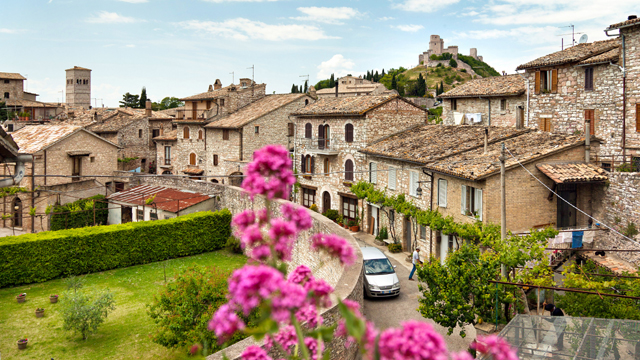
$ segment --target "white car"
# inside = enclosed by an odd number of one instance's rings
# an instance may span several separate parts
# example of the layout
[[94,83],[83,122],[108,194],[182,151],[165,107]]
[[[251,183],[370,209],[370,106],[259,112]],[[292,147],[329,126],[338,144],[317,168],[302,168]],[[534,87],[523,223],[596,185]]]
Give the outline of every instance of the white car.
[[395,268],[384,254],[378,249],[374,247],[361,247],[361,251],[363,255],[364,265],[364,285],[365,295],[369,297],[383,297],[398,296],[400,292],[400,282],[395,272]]

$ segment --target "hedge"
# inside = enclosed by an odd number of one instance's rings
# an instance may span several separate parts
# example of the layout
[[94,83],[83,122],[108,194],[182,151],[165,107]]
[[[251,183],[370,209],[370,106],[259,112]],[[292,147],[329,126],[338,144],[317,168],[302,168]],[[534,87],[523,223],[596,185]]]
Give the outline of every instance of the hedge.
[[93,203],[95,200],[95,222],[98,226],[107,224],[108,212],[108,204],[103,195],[97,195],[85,199],[81,199],[71,203],[63,205],[58,205],[53,208],[53,214],[51,218],[51,231],[67,229],[78,228],[94,225],[94,220]]
[[200,212],[165,220],[139,222],[53,231],[0,238],[0,287],[42,282],[56,278],[97,272],[208,252],[223,248],[231,233],[231,213],[226,209],[216,212]]

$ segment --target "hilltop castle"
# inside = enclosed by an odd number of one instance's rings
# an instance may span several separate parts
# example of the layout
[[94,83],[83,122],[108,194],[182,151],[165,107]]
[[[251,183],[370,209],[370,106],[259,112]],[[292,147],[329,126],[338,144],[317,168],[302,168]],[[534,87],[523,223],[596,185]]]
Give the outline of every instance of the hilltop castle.
[[[446,48],[444,48],[444,40],[438,35],[430,35],[429,50],[419,55],[419,64],[423,64],[429,66],[428,62],[431,55],[437,55],[439,56],[445,53],[452,54],[454,59],[458,59],[458,46],[449,46]],[[483,57],[477,55],[477,48],[470,48],[470,56],[477,60],[483,61]]]

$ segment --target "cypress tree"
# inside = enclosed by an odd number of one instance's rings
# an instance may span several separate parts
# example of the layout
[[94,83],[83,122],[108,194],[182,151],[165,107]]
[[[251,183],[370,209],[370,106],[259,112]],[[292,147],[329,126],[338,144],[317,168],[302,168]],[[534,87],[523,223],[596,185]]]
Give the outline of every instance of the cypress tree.
[[332,73],[329,80],[329,88],[331,88],[335,87],[335,85],[334,74]]
[[291,93],[296,93],[296,86],[297,85],[293,84],[291,89]]
[[392,77],[391,85],[391,89],[399,90],[397,88],[397,82],[395,74]]
[[416,90],[417,96],[424,96],[426,92],[426,84],[425,80],[422,75],[422,73],[419,73],[419,75],[416,86]]
[[308,89],[308,81],[309,80],[305,81],[304,85],[304,89],[303,93],[307,93]]
[[138,108],[142,108],[140,109],[146,108],[147,95],[146,92],[146,87],[143,87],[141,91],[140,99],[139,100],[139,104]]
[[383,67],[381,75],[384,76],[385,75],[385,71]]
[[376,71],[374,77],[373,76],[374,82],[379,82],[380,78],[378,71]]

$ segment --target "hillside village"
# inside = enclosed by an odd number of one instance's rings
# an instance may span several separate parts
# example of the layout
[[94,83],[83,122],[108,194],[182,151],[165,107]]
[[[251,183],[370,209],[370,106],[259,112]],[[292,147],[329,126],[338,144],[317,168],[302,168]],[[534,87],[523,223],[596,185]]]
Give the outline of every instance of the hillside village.
[[[92,106],[92,69],[76,66],[65,70],[65,102],[42,102],[24,88],[25,74],[0,71],[0,92],[8,117],[0,130],[2,217],[0,224],[0,308],[0,322],[8,339],[0,341],[0,351],[13,359],[23,355],[65,358],[60,344],[80,359],[85,353],[61,331],[62,306],[84,285],[73,285],[77,276],[96,292],[110,287],[123,294],[113,305],[106,294],[103,326],[80,334],[107,359],[105,341],[131,346],[132,357],[169,359],[172,353],[201,352],[208,359],[244,359],[248,349],[277,358],[298,343],[281,349],[240,330],[286,313],[283,319],[262,323],[263,331],[279,321],[307,334],[319,346],[310,329],[338,325],[341,314],[349,310],[378,327],[392,328],[402,321],[430,321],[444,339],[452,350],[465,352],[490,334],[499,335],[519,358],[630,359],[640,356],[639,322],[637,270],[640,265],[640,192],[640,19],[632,16],[606,28],[609,40],[580,43],[520,64],[515,74],[498,74],[493,68],[480,71],[465,61],[467,57],[488,66],[474,47],[466,57],[434,34],[414,69],[391,69],[376,80],[354,76],[332,77],[333,86],[285,94],[270,93],[267,85],[246,77],[225,85],[219,78],[178,97],[181,106],[155,111],[151,100],[142,101],[144,108]],[[203,289],[227,289],[246,266],[272,266],[285,272],[260,273],[247,288],[274,285],[269,295],[247,294],[250,311],[233,302],[237,293],[208,293]],[[354,359],[376,342],[351,341],[332,328],[323,343],[330,359]],[[373,249],[380,250],[391,272],[403,278],[387,285],[370,282],[368,262]],[[278,306],[297,297],[285,292],[296,285],[316,303]],[[328,245],[334,235],[355,249],[352,258]],[[404,94],[422,80],[425,84],[421,97]],[[221,328],[240,331],[223,346]],[[31,304],[29,322],[20,317],[25,297]],[[198,321],[173,322],[199,311]],[[284,192],[268,181],[282,179]],[[278,228],[272,217],[291,222]],[[602,357],[614,346],[619,355]],[[304,318],[307,306],[313,307],[313,316]],[[29,335],[38,325],[49,330]],[[321,283],[331,289],[323,299]],[[213,263],[219,270],[201,270]],[[269,341],[282,341],[273,332]],[[396,295],[390,301],[375,298]]]

